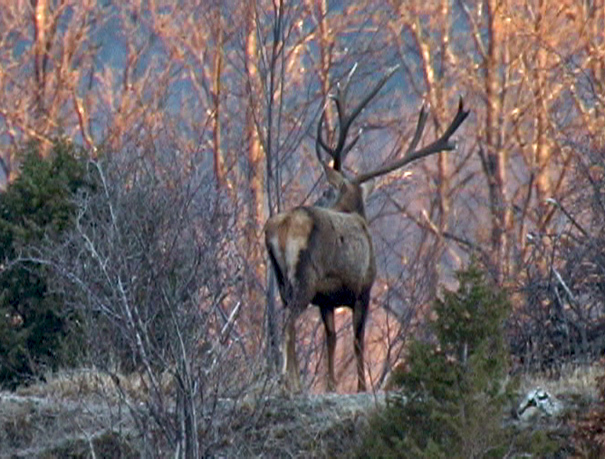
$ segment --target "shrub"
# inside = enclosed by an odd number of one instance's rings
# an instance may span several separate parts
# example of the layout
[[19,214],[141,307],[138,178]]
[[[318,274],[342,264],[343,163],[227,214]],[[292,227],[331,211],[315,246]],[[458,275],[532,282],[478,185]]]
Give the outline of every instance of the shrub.
[[72,198],[75,192],[84,186],[85,167],[74,147],[66,142],[57,140],[48,158],[40,158],[35,144],[28,147],[23,151],[21,173],[0,196],[0,259],[4,263],[0,273],[0,386],[13,388],[20,383],[39,376],[45,371],[73,361],[73,355],[67,345],[71,339],[77,340],[77,333],[72,333],[77,322],[65,306],[61,296],[52,290],[47,267],[34,262],[29,257],[31,248],[47,240],[57,239],[72,223],[75,210]]
[[[101,160],[88,162],[89,179],[97,188],[90,193],[80,193],[75,201],[77,207],[75,223],[58,244],[47,244],[39,255],[54,273],[55,288],[65,292],[64,301],[80,314],[87,343],[87,363],[110,377],[135,423],[138,437],[146,439],[142,456],[165,456],[168,450],[179,451],[186,457],[193,457],[195,451],[207,456],[216,445],[213,414],[220,398],[239,395],[250,379],[255,378],[244,340],[235,321],[240,308],[241,262],[238,250],[233,208],[221,194],[203,162],[193,168],[173,156],[178,148],[160,143],[151,150],[125,148],[103,156]],[[135,382],[133,389],[124,384],[125,379]]]
[[510,435],[502,428],[503,414],[512,392],[510,384],[506,383],[508,354],[502,325],[509,312],[509,305],[503,292],[496,289],[474,265],[468,269],[458,274],[459,288],[457,292],[445,292],[443,301],[438,300],[435,305],[436,319],[431,325],[437,343],[413,341],[409,349],[408,370],[394,375],[394,382],[402,388],[388,397],[387,407],[372,420],[359,457],[502,457],[511,447]]
[[578,457],[597,458],[605,457],[605,360],[601,360],[601,365],[604,371],[597,379],[597,387],[599,394],[599,398],[598,403],[575,423],[575,429],[572,438],[575,451]]

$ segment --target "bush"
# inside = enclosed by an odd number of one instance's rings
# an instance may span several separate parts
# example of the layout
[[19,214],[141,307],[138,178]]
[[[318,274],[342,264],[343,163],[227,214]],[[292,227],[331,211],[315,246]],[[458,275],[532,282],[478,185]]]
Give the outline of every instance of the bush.
[[600,458],[605,457],[605,359],[601,361],[601,365],[603,372],[597,379],[597,387],[599,394],[599,398],[598,402],[589,412],[584,415],[575,423],[575,427],[572,439],[575,452],[577,457],[596,458]]
[[436,319],[431,325],[437,344],[415,341],[410,345],[407,371],[400,371],[392,380],[402,388],[388,397],[387,407],[372,420],[359,457],[502,457],[511,449],[511,435],[502,426],[503,414],[512,394],[511,385],[506,382],[508,355],[504,337],[503,324],[510,308],[503,292],[493,287],[476,267],[472,267],[458,274],[459,288],[457,292],[445,292],[443,301],[437,301],[435,305]]
[[0,197],[0,259],[4,263],[0,275],[0,386],[12,388],[21,383],[40,376],[46,371],[73,362],[74,354],[68,351],[70,339],[77,341],[78,333],[71,333],[76,327],[77,322],[65,306],[61,296],[52,290],[47,267],[34,262],[29,257],[30,249],[43,241],[57,239],[72,223],[75,210],[72,196],[84,186],[85,165],[78,157],[78,153],[72,144],[57,140],[48,158],[41,158],[34,144],[23,151],[21,173]]
[[[236,321],[241,302],[241,259],[239,255],[233,208],[216,188],[211,172],[201,163],[195,167],[181,162],[174,155],[178,148],[160,142],[155,148],[116,151],[88,164],[89,181],[96,184],[96,192],[78,194],[75,224],[70,231],[66,231],[61,244],[47,244],[41,251],[41,257],[54,273],[55,288],[65,292],[64,300],[79,312],[88,346],[86,361],[97,370],[109,375],[136,425],[137,435],[146,440],[142,456],[165,456],[168,451],[180,451],[184,456],[209,455],[218,442],[212,437],[222,435],[213,426],[213,414],[220,398],[238,396],[255,374],[249,370],[252,363]],[[137,382],[134,390],[128,390],[124,379]]]

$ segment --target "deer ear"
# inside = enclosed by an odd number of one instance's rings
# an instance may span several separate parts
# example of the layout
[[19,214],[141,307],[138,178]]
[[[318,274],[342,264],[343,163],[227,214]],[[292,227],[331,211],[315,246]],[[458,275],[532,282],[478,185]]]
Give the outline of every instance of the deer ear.
[[326,174],[328,182],[336,189],[340,189],[342,185],[346,180],[344,176],[340,172],[333,169],[329,167],[323,167]]
[[370,180],[366,182],[362,184],[361,183],[362,194],[364,202],[366,202],[366,201],[369,196],[373,191],[375,187],[376,181],[374,180]]

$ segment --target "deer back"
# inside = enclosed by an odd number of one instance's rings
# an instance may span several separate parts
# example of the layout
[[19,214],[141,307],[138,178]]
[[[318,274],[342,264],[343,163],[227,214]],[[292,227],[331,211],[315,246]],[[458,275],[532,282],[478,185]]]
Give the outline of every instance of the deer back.
[[341,287],[349,289],[358,294],[372,284],[375,276],[375,266],[372,241],[366,220],[360,215],[356,213],[345,213],[330,209],[313,207],[308,209],[313,218],[316,229],[311,242],[314,246],[310,258],[314,271],[321,274],[319,281],[320,289],[324,290]]

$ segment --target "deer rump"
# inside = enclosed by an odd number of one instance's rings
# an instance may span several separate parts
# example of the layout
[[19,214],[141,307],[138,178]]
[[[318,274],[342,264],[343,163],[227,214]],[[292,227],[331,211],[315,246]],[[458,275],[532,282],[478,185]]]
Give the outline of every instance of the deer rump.
[[310,303],[322,308],[327,307],[345,306],[354,307],[357,301],[369,294],[376,272],[371,239],[366,222],[361,216],[353,213],[344,213],[317,207],[299,207],[289,212],[278,214],[268,221],[266,232],[266,243],[270,258],[278,283],[281,298],[285,306],[303,309]]

